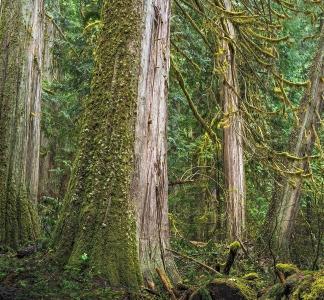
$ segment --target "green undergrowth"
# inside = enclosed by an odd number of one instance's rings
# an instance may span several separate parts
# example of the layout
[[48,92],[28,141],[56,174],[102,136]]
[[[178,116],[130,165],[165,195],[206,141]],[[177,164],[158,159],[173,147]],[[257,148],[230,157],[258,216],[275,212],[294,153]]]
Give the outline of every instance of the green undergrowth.
[[[186,287],[188,294],[187,300],[204,299],[208,300],[217,299],[282,299],[286,296],[290,299],[303,299],[308,300],[324,299],[324,271],[301,271],[295,265],[283,264],[277,264],[276,267],[285,277],[284,283],[280,282],[278,277],[274,282],[273,272],[263,273],[256,270],[240,251],[238,256],[228,276],[211,272],[195,262],[191,261],[188,257],[216,269],[218,263],[221,267],[220,273],[230,249],[228,245],[211,242],[195,244],[191,242],[177,240],[173,242],[172,248],[181,255],[175,255],[177,264],[182,278],[181,286]],[[143,290],[137,294],[129,294],[123,289],[112,288],[104,277],[92,270],[89,266],[89,257],[84,253],[80,258],[79,267],[65,267],[62,271],[52,258],[52,251],[47,248],[47,244],[45,241],[39,252],[30,256],[21,259],[17,258],[15,252],[0,254],[0,299],[20,300],[57,299],[128,299],[132,300],[147,299],[165,300],[169,299],[160,281],[156,277],[155,286],[156,296]],[[181,291],[177,286],[180,298],[187,292]]]
[[294,274],[287,277],[285,283],[281,283],[279,282],[274,285],[270,287],[265,291],[260,299],[262,300],[275,299],[308,300],[319,300],[324,299],[324,270],[320,271],[299,271]]
[[122,289],[114,289],[110,287],[105,279],[99,275],[92,272],[87,266],[85,257],[79,257],[85,261],[80,269],[68,267],[62,270],[50,259],[51,255],[50,251],[36,253],[28,258],[17,259],[15,253],[0,254],[0,299],[23,300],[54,299],[58,299],[62,300],[67,299],[126,299],[155,299],[143,293],[129,295]]
[[[213,240],[205,243],[199,243],[182,239],[174,239],[172,242],[172,247],[180,253],[186,255],[207,265],[217,270],[220,269],[221,273],[226,262],[230,249],[237,245],[237,241],[231,244],[221,243],[215,243]],[[240,278],[246,276],[249,278],[244,278],[244,280],[254,281],[258,283],[258,288],[262,288],[271,277],[266,274],[260,274],[257,264],[253,265],[249,259],[240,251],[239,251],[229,275],[232,277]],[[209,281],[214,279],[214,274],[205,269],[201,266],[193,261],[176,256],[175,257],[176,261],[185,283],[191,285],[202,285]]]

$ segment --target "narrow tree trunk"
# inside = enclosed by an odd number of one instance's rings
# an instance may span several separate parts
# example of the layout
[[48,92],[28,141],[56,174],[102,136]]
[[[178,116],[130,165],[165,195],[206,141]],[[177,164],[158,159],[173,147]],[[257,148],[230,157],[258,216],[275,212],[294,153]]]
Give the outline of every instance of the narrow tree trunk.
[[[312,155],[314,145],[316,136],[316,132],[320,126],[321,118],[324,108],[324,84],[323,80],[324,72],[323,60],[324,54],[324,26],[322,26],[317,54],[314,59],[313,65],[311,69],[311,75],[310,79],[311,85],[307,90],[301,103],[299,119],[299,126],[292,131],[290,144],[292,155],[298,159],[286,162],[291,171],[302,170],[305,174],[309,172],[309,160],[308,156]],[[274,194],[280,199],[275,199],[277,216],[274,218],[274,222],[276,245],[279,249],[279,253],[287,253],[290,238],[293,231],[295,221],[297,217],[299,205],[299,201],[304,177],[303,178],[302,174],[293,178],[289,178],[283,179],[281,191]]]
[[2,0],[0,6],[0,134],[0,245],[15,248],[30,240],[35,240],[39,234],[39,226],[35,206],[37,199],[40,134],[40,107],[41,85],[41,72],[40,68],[42,60],[43,0],[30,1],[24,0]]
[[165,253],[165,249],[168,245],[166,156],[166,112],[167,78],[169,66],[169,2],[165,1],[131,0],[113,0],[104,2],[103,17],[104,28],[96,55],[96,66],[91,94],[86,104],[79,148],[63,209],[55,235],[57,257],[63,259],[64,263],[79,264],[82,255],[87,254],[91,266],[102,273],[112,285],[136,288],[142,282],[141,270],[147,278],[151,278],[155,268],[159,266],[173,270],[173,262]]
[[[242,138],[242,132],[241,115],[239,109],[239,92],[234,47],[228,39],[235,40],[235,31],[233,25],[229,20],[225,20],[223,24],[227,37],[224,38],[222,48],[223,46],[224,55],[221,64],[224,70],[224,76],[221,85],[221,97],[223,101],[223,106],[224,118],[228,120],[228,125],[225,126],[223,133],[224,169],[227,192],[227,220],[228,238],[232,240],[243,237],[245,228],[245,189],[244,168]],[[226,10],[231,10],[231,1],[225,0],[224,2]]]
[[[47,134],[45,128],[42,128],[40,141],[41,145],[40,161],[39,168],[39,179],[38,196],[39,200],[42,196],[57,196],[59,193],[59,184],[51,171],[54,167],[55,149],[56,144]],[[53,52],[54,48],[54,44],[57,32],[52,20],[46,17],[44,25],[44,34],[42,74],[42,80],[50,84],[55,80],[57,80],[59,74],[57,66]],[[54,105],[43,102],[42,105],[42,111],[46,110],[46,105]]]

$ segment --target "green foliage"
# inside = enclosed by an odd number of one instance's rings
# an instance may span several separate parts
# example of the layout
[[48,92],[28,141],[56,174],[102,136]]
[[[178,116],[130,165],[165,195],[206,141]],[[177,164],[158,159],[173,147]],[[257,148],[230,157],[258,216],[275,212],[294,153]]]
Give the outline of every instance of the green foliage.
[[42,252],[36,255],[26,259],[20,260],[9,255],[0,255],[0,293],[6,292],[6,288],[11,293],[15,295],[15,299],[108,299],[120,299],[125,296],[124,291],[110,288],[104,278],[93,274],[90,269],[67,268],[63,271],[54,264],[53,261],[47,261],[50,253]]
[[[80,116],[83,109],[83,103],[90,91],[90,83],[92,78],[93,60],[93,53],[100,28],[99,18],[102,0],[66,1],[51,0],[46,2],[47,21],[54,24],[54,36],[46,37],[54,44],[49,44],[48,55],[52,56],[52,65],[43,83],[42,130],[44,137],[49,142],[42,145],[43,160],[49,155],[53,163],[50,174],[52,190],[47,192],[46,196],[62,198],[66,187],[66,182],[71,172],[71,167],[75,154],[80,128]],[[94,25],[88,26],[94,22],[98,22]]]
[[60,199],[47,196],[44,196],[38,206],[39,213],[41,220],[42,227],[46,238],[50,238],[52,233],[54,229],[58,218],[58,214],[60,209],[62,205],[62,203]]

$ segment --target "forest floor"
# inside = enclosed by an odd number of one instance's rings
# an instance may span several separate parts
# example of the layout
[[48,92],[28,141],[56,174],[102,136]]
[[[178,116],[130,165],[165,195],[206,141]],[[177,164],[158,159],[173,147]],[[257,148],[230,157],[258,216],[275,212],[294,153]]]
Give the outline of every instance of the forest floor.
[[27,300],[50,299],[56,300],[75,299],[127,299],[123,291],[110,288],[104,278],[97,276],[92,276],[89,272],[78,269],[68,268],[62,271],[59,267],[49,260],[50,252],[39,252],[25,258],[17,258],[15,254],[4,254],[0,255],[0,300]]
[[[208,271],[204,265],[209,266],[214,270],[225,267],[229,251],[229,246],[212,243],[205,243],[194,245],[187,243],[173,244],[173,249],[177,249],[179,255],[175,254],[179,270],[183,281],[180,287],[175,287],[174,291],[177,295],[176,299],[199,300],[227,299],[231,300],[274,299],[302,299],[309,300],[324,299],[324,271],[313,272],[309,271],[301,271],[293,265],[283,265],[279,266],[281,276],[275,276],[271,269],[271,261],[263,261],[264,266],[251,262],[251,256],[248,260],[241,251],[239,253],[229,275],[218,276]],[[78,299],[90,300],[95,299],[171,299],[163,288],[162,284],[158,282],[155,288],[155,294],[144,289],[139,295],[127,295],[124,290],[112,289],[104,278],[92,273],[86,264],[78,268],[67,267],[63,270],[50,259],[52,251],[45,248],[24,257],[20,257],[19,253],[0,253],[0,300],[30,300],[47,299],[51,300]],[[203,262],[203,265],[196,262]]]

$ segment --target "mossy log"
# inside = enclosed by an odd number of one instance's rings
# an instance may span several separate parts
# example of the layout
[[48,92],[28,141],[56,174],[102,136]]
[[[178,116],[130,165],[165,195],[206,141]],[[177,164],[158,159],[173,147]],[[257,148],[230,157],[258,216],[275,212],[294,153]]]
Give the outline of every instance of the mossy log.
[[230,278],[226,279],[217,279],[210,283],[209,283],[207,287],[210,292],[212,299],[222,299],[243,300],[249,300],[256,299],[256,293],[248,284],[248,283],[241,279],[235,278]]
[[294,300],[302,299],[307,300],[317,300],[324,299],[324,271],[316,272],[302,272],[300,271],[288,277],[287,278],[284,284],[279,283],[274,285],[267,290],[260,298],[261,300],[276,299],[281,299],[284,297]]
[[286,264],[280,263],[276,265],[276,270],[282,273],[285,277],[286,278],[300,271],[298,269],[295,265],[291,264]]
[[257,299],[257,294],[255,290],[250,286],[248,282],[242,279],[238,278],[217,278],[205,286],[198,289],[190,296],[189,300],[217,300],[227,299],[236,300],[248,300]]

